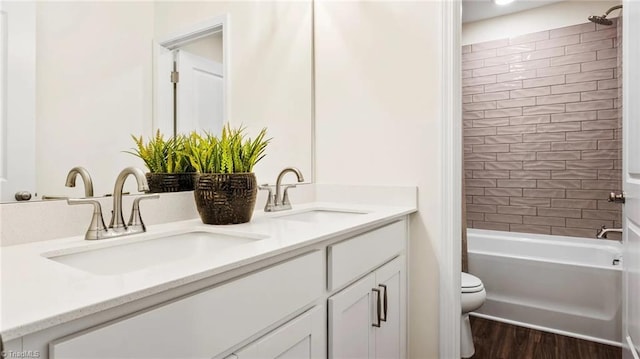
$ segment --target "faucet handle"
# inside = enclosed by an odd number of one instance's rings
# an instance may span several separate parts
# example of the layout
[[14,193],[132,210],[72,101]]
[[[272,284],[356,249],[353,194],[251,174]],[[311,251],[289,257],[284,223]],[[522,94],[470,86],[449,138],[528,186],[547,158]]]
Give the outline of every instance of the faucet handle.
[[264,210],[266,212],[272,211],[276,204],[275,201],[274,190],[274,186],[267,184],[263,184],[258,186],[259,191],[260,190],[267,190],[268,192],[268,196],[267,201],[265,205]]
[[139,230],[143,232],[146,232],[146,227],[143,221],[141,216],[139,203],[143,200],[154,199],[159,199],[160,196],[157,193],[152,195],[143,195],[138,197],[134,199],[131,214],[127,226],[131,230]]
[[288,194],[288,190],[291,188],[295,188],[298,187],[294,184],[288,184],[290,185],[285,185],[283,194],[282,205],[284,206],[288,206],[288,208],[291,208],[291,205]]
[[96,200],[86,199],[71,199],[67,198],[67,203],[70,205],[74,205],[89,204],[93,205],[94,209],[91,221],[88,229],[85,235],[85,240],[91,240],[102,239],[107,232],[108,231],[103,218],[101,206],[100,202]]

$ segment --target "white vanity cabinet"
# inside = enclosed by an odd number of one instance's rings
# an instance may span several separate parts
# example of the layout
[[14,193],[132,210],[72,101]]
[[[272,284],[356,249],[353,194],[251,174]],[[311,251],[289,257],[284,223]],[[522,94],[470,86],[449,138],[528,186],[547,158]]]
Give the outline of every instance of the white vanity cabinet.
[[229,356],[225,359],[304,359],[321,358],[326,357],[326,317],[325,307],[321,305],[313,308],[273,331]]
[[404,260],[402,256],[394,259],[328,299],[329,343],[329,358],[405,358],[406,294]]
[[365,276],[328,298],[329,358],[402,358],[406,356],[406,284],[405,273],[406,221],[399,221],[328,247],[328,287],[336,289],[360,277]]
[[38,351],[42,359],[191,358],[223,358],[228,359],[267,358],[406,358],[406,265],[407,219],[359,228],[357,234],[348,231],[277,255],[262,262],[253,262],[241,269],[220,273],[221,277],[207,278],[207,282],[187,288],[179,287],[155,295],[153,301],[133,302],[26,335],[11,342],[20,343],[23,351]]

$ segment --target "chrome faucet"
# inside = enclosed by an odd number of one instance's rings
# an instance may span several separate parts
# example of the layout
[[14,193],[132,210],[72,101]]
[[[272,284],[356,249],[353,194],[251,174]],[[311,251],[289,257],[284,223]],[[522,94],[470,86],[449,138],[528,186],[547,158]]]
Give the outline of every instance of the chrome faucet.
[[131,167],[126,167],[117,177],[113,195],[113,208],[111,222],[108,228],[105,224],[100,201],[93,199],[67,199],[68,205],[89,204],[93,205],[94,209],[90,225],[85,235],[85,240],[94,240],[117,237],[137,233],[145,232],[146,228],[141,216],[139,206],[139,201],[147,199],[158,199],[160,195],[146,195],[140,196],[134,199],[133,206],[130,218],[126,226],[124,223],[122,208],[122,192],[126,178],[131,174],[136,178],[139,192],[148,190],[148,185],[144,173],[139,169]]
[[599,229],[596,235],[597,240],[598,239],[607,239],[607,234],[611,232],[620,233],[622,233],[622,228],[606,228],[606,226],[602,226],[600,230]]
[[86,199],[94,196],[93,185],[91,177],[88,171],[84,167],[78,166],[71,169],[68,174],[66,179],[65,186],[68,187],[76,187],[76,179],[78,175],[81,177],[84,185],[85,195]]
[[294,167],[289,167],[282,170],[278,175],[275,187],[275,195],[273,192],[273,187],[266,184],[259,186],[259,189],[268,190],[268,198],[264,210],[266,212],[273,212],[291,209],[291,204],[288,195],[288,190],[297,186],[294,184],[284,185],[284,191],[280,188],[282,187],[281,183],[285,173],[292,172],[296,174],[298,182],[303,182],[304,178],[300,170]]

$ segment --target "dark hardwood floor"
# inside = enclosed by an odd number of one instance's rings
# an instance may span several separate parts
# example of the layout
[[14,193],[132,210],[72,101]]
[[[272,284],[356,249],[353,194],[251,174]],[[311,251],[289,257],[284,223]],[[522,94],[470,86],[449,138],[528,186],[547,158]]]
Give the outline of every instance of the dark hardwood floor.
[[471,316],[471,323],[476,352],[473,358],[478,359],[620,359],[622,355],[621,348],[536,330],[484,319]]

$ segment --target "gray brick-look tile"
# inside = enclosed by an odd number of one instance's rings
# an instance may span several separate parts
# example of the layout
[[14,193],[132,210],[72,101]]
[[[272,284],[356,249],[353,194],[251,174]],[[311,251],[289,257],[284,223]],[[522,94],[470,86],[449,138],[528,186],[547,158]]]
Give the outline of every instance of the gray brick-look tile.
[[542,208],[538,207],[538,216],[549,217],[554,217],[575,218],[581,218],[581,209],[553,208]]
[[[526,170],[522,171],[510,171],[510,179],[550,179],[550,171],[538,170]],[[526,163],[528,162],[523,162]]]
[[595,51],[587,52],[567,55],[551,58],[550,63],[551,66],[557,66],[578,63],[582,63],[592,61],[596,61],[597,56]]
[[[563,85],[559,85],[551,86],[551,93],[555,95],[561,94],[572,93],[576,93],[586,91],[592,91],[597,89],[597,82],[593,81],[589,82],[582,82]],[[578,101],[580,100],[578,95]]]
[[584,112],[560,113],[551,115],[551,122],[565,122],[586,121],[592,121],[597,119],[597,111],[586,111]]
[[473,152],[475,153],[490,152],[509,152],[509,145],[507,144],[499,144],[495,145],[473,145]]
[[504,100],[497,101],[497,107],[498,109],[503,108],[511,108],[516,107],[531,106],[536,105],[536,100],[533,96],[528,98],[520,98],[516,99]]
[[509,231],[509,224],[505,223],[498,223],[479,221],[473,221],[473,228],[492,230],[503,231]]
[[522,80],[518,80],[520,81],[514,81],[502,83],[490,84],[484,86],[484,92],[492,92],[505,91],[517,89],[521,89],[522,87]]
[[580,95],[580,101],[586,101],[606,99],[613,99],[618,98],[618,92],[617,88],[615,89],[602,90],[583,92]]
[[565,189],[523,189],[523,197],[530,197],[551,198],[565,198]]
[[501,179],[497,180],[497,187],[514,188],[535,188],[536,186],[536,180],[506,180]]
[[463,104],[462,109],[463,107],[463,111],[476,111],[481,110],[496,109],[496,102],[494,101],[490,101],[488,102],[480,102]]
[[485,220],[487,221],[501,223],[522,223],[522,217],[521,215],[499,214],[491,214],[487,213],[486,215],[485,213]]
[[483,127],[504,126],[509,125],[509,119],[508,117],[505,117],[501,118],[494,118],[475,120],[472,121],[472,127],[476,128],[479,127]]
[[485,188],[485,195],[490,196],[502,196],[515,197],[522,196],[522,191],[524,191],[520,188]]
[[566,94],[553,95],[545,96],[540,96],[536,98],[536,105],[558,104],[563,103],[576,102],[581,100],[581,94],[577,93],[568,93]]
[[[509,64],[509,70],[512,72],[516,72],[530,70],[534,70],[544,68],[548,68],[550,63],[549,58],[544,58],[546,59],[542,59],[513,63]],[[537,72],[534,72],[534,77],[536,76]]]
[[[543,143],[533,143],[511,144],[510,147],[510,151],[514,156],[518,152],[541,151],[550,151],[551,145],[547,142]],[[532,160],[535,160],[535,152]]]
[[567,163],[567,169],[591,169],[595,168],[606,169],[613,169],[614,161],[608,160],[582,160],[578,161],[571,161]]
[[551,151],[560,151],[583,150],[598,149],[598,141],[593,141],[577,141],[555,142],[551,143]]
[[598,130],[611,129],[615,129],[619,127],[619,121],[617,120],[597,120],[599,121],[594,121],[586,122],[582,124],[582,130]]
[[502,100],[509,99],[510,95],[508,91],[503,91],[505,92],[497,92],[489,93],[475,94],[471,97],[473,98],[473,102],[480,102],[489,101]]
[[463,115],[465,154],[465,178],[468,205],[467,216],[470,227],[533,233],[548,233],[581,237],[594,237],[594,229],[602,225],[613,225],[621,221],[621,205],[606,202],[608,191],[621,188],[621,144],[620,84],[616,28],[585,23],[578,25],[463,47]]
[[485,143],[488,144],[503,144],[518,143],[522,142],[522,135],[498,135],[496,136],[488,136],[484,137]]
[[510,98],[515,99],[517,98],[530,97],[549,95],[551,92],[551,88],[547,86],[548,87],[528,88],[530,89],[514,90],[510,91]]
[[510,205],[515,206],[527,206],[546,207],[550,207],[550,198],[522,197],[510,197]]
[[613,139],[613,130],[588,130],[590,131],[570,132],[566,132],[566,141],[589,140],[609,140]]
[[557,199],[551,198],[551,207],[566,208],[590,209],[594,209],[597,208],[597,200],[573,199]]
[[576,170],[554,171],[551,172],[552,179],[597,179],[598,175],[597,170],[589,170],[585,169],[583,170]]
[[[522,80],[522,87],[525,88],[537,87],[554,85],[563,84],[565,83],[565,75],[557,75],[555,76],[543,77],[534,79]],[[463,82],[464,84],[464,79]]]
[[523,215],[536,216],[537,212],[537,208],[535,207],[521,206],[499,206],[501,205],[497,206],[497,212],[501,214],[510,214]]
[[509,203],[509,198],[507,197],[484,196],[474,196],[473,200],[473,204],[478,204],[499,205],[508,205]]
[[606,70],[591,71],[589,72],[569,74],[566,75],[566,84],[572,83],[592,81],[599,80],[610,79],[614,78],[613,73],[613,69],[604,69]]
[[565,218],[561,217],[548,217],[528,216],[523,216],[523,223],[526,224],[538,225],[565,226]]
[[593,101],[585,101],[574,103],[567,103],[565,106],[567,112],[589,111],[593,110],[608,109],[613,108],[613,100],[595,100]]
[[488,162],[480,169],[495,170],[521,170],[522,168],[522,162],[520,161],[515,161],[511,162]]
[[566,167],[566,161],[523,161],[523,169],[526,170],[564,170]]
[[497,153],[497,161],[501,162],[504,161],[516,161],[531,160],[535,160],[536,155],[535,152],[512,152],[508,153]]
[[505,64],[502,65],[492,66],[487,67],[483,67],[472,70],[472,73],[473,77],[478,77],[492,75],[507,73],[510,71],[509,65]]
[[551,227],[547,226],[540,225],[520,224],[510,224],[510,231],[515,232],[519,232],[539,234],[551,234]]
[[506,126],[497,128],[497,133],[498,135],[507,134],[528,133],[535,133],[536,131],[536,125],[519,125],[515,126]]
[[577,160],[581,159],[581,151],[555,151],[553,152],[537,152],[537,159],[540,160]]
[[524,113],[522,108],[509,108],[507,109],[488,110],[484,112],[484,117],[487,118],[510,117],[511,116],[520,116]]
[[600,60],[589,62],[583,62],[581,65],[581,71],[584,72],[594,71],[599,70],[606,69],[615,68],[617,64],[617,59],[607,59],[605,60]]
[[577,73],[581,71],[581,67],[579,63],[575,63],[577,64],[572,64],[542,68],[537,69],[536,73],[538,77],[545,77],[564,74],[570,74]]
[[617,35],[617,29],[615,28],[609,28],[609,29],[593,32],[582,33],[581,36],[581,42],[589,42],[594,41],[611,38],[615,38]]
[[581,180],[563,180],[554,179],[550,180],[537,180],[537,188],[552,188],[573,189],[578,189],[582,188],[581,184]]
[[556,123],[542,124],[537,124],[537,132],[539,133],[554,132],[581,131],[581,122],[554,122]]
[[532,115],[530,116],[518,116],[510,118],[510,125],[518,125],[535,124],[539,124],[550,123],[551,115]]
[[605,49],[609,49],[613,47],[613,39],[604,39],[602,40],[588,42],[567,46],[565,49],[567,55],[585,52],[588,52]]

